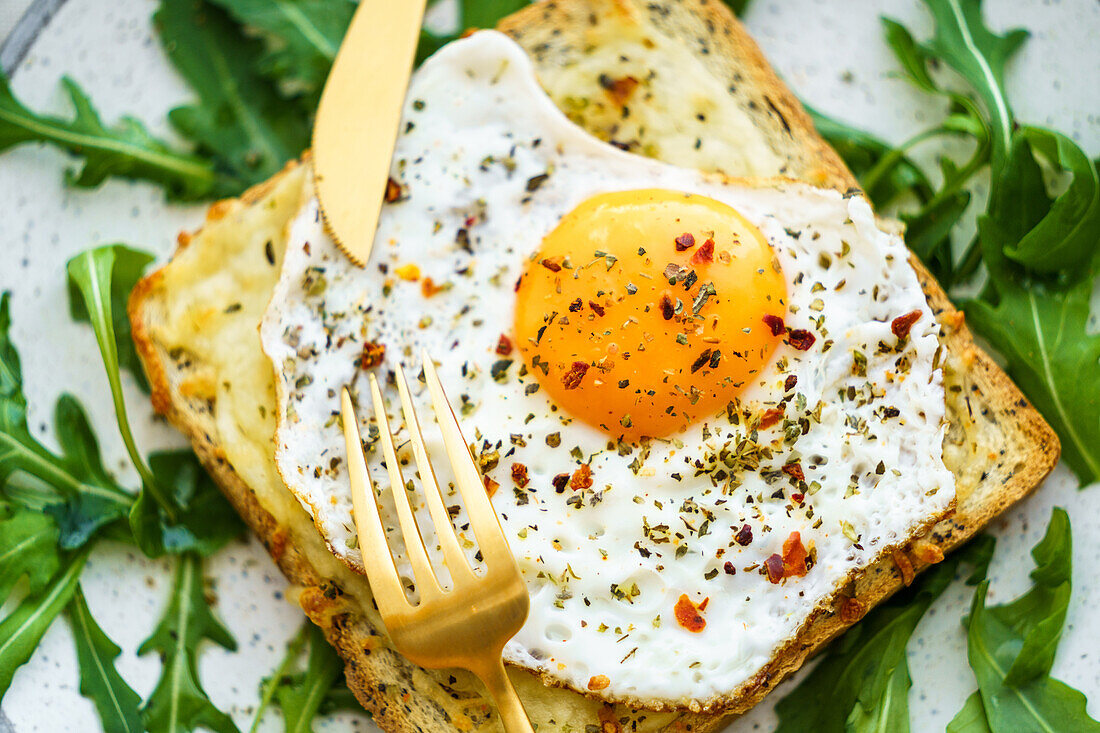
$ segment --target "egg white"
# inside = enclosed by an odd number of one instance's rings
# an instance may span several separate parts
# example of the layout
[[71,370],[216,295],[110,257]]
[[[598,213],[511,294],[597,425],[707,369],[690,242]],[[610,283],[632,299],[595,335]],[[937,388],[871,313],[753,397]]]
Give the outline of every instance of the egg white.
[[[609,681],[597,694],[637,703],[684,706],[711,703],[750,683],[777,650],[851,575],[950,509],[955,480],[942,461],[944,394],[937,362],[938,330],[900,239],[879,229],[866,200],[791,182],[759,184],[721,180],[628,154],[592,138],[565,118],[539,88],[530,62],[520,48],[500,33],[486,31],[448,46],[424,64],[413,77],[391,174],[407,198],[384,207],[371,264],[361,271],[339,253],[323,230],[316,199],[309,200],[293,223],[281,277],[261,328],[262,343],[276,370],[280,417],[276,440],[276,461],[286,483],[312,515],[333,552],[355,568],[364,562],[355,544],[337,393],[346,383],[356,387],[364,437],[373,426],[364,372],[356,365],[366,339],[386,344],[380,377],[403,362],[413,380],[421,348],[432,353],[468,440],[480,452],[500,454],[488,475],[501,485],[493,500],[531,592],[531,616],[505,650],[506,659],[582,691],[600,674]],[[743,409],[760,411],[780,402],[785,376],[796,375],[798,396],[787,409],[806,419],[806,432],[783,444],[779,425],[758,437],[781,442],[757,471],[739,471],[734,482],[714,480],[714,456],[751,437],[723,413],[646,447],[609,445],[609,436],[555,410],[514,352],[503,380],[492,377],[497,339],[512,329],[515,283],[526,259],[563,215],[595,193],[636,188],[663,188],[698,193],[728,203],[758,227],[774,248],[789,284],[787,325],[816,333],[816,344],[804,352],[780,345],[768,370],[742,396]],[[815,547],[816,563],[805,576],[772,584],[759,568],[794,530]],[[681,593],[707,603],[705,630],[693,633],[678,626],[672,611]],[[792,459],[800,460],[812,492],[800,507],[775,471]],[[591,466],[595,484],[588,491],[556,493],[550,480],[584,462]],[[916,310],[922,314],[899,352],[890,326],[893,318]],[[380,450],[367,458],[383,506],[392,506]],[[424,423],[442,485],[450,479],[438,433]],[[530,483],[520,489],[510,478],[512,463],[526,466]],[[457,494],[444,490],[461,529],[466,521]],[[420,281],[405,281],[394,273],[410,262],[419,268]],[[742,547],[732,537],[745,523],[753,527],[753,542]],[[448,288],[427,298],[420,288],[425,277]],[[393,425],[401,425],[395,391],[387,386]],[[431,414],[420,382],[412,381],[424,416]],[[852,368],[857,350],[866,358],[866,374]],[[464,532],[470,556],[476,558],[472,533]],[[411,461],[404,478],[415,479]]]

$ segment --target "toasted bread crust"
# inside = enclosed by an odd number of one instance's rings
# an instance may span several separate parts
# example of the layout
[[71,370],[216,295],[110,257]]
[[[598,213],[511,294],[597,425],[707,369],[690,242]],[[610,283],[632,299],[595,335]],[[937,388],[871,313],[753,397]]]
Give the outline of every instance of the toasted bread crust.
[[[357,605],[312,565],[294,542],[287,527],[281,526],[227,461],[211,417],[180,393],[176,365],[152,334],[153,305],[163,296],[163,271],[155,272],[139,283],[128,304],[135,342],[150,379],[154,408],[190,438],[200,460],[294,586],[303,587],[299,601],[345,660],[349,687],[382,728],[389,731],[440,730],[461,726],[440,702],[416,687],[417,676],[427,674],[393,652]],[[956,513],[932,527],[926,536],[904,549],[904,560],[918,573],[937,555],[919,549],[930,544],[945,553],[966,541],[998,514],[1033,490],[1058,461],[1058,438],[1000,368],[976,346],[963,318],[925,268],[911,256],[929,303],[945,330],[943,341],[948,353],[948,410],[952,423],[947,440],[960,436],[958,452],[945,450],[945,460],[960,479]],[[865,612],[902,587],[910,572],[887,554],[840,592],[829,607],[818,612],[739,695],[695,708],[699,711],[739,713],[747,710]],[[712,25],[713,52],[723,58],[744,58],[799,145],[818,163],[805,169],[806,180],[846,190],[856,183],[837,156],[816,133],[801,106],[770,70],[755,44],[721,3],[690,0],[674,4],[684,12],[695,12],[702,23]],[[506,19],[500,27],[526,46],[540,23],[574,24],[584,5],[578,0],[560,0],[534,5]],[[229,208],[261,203],[281,178],[297,168],[293,162],[281,174],[247,191],[237,202],[219,202],[211,208],[210,219],[216,219]],[[728,716],[683,714],[666,728],[707,732],[726,723]],[[975,430],[996,432],[996,436],[973,445],[1002,446],[986,455],[966,454],[966,436]],[[473,721],[473,726],[495,725],[489,711],[484,720]],[[623,13],[635,7],[624,0],[614,0]],[[975,477],[972,463],[980,468],[981,479]],[[181,250],[192,238],[181,236]]]
[[790,167],[774,173],[816,185],[844,191],[858,187],[858,182],[839,156],[817,132],[810,117],[798,99],[779,78],[743,25],[721,0],[680,0],[646,3],[627,0],[546,0],[528,6],[503,19],[496,28],[511,36],[542,68],[566,62],[586,43],[585,32],[597,22],[597,16],[618,17],[622,22],[633,23],[644,14],[663,33],[692,40],[688,47],[730,89],[751,90],[748,106],[782,132],[775,152],[784,153]]

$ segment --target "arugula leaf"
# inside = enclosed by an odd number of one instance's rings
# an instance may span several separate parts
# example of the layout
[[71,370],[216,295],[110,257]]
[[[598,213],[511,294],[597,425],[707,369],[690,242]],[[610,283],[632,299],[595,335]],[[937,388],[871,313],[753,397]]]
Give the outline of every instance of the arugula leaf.
[[[1064,271],[1073,272],[1087,271],[1100,251],[1100,178],[1095,167],[1084,152],[1072,140],[1056,132],[1034,127],[1022,127],[1015,134],[1007,168],[1002,174],[1002,187],[1027,185],[1027,190],[1004,193],[996,202],[1003,207],[1009,204],[1002,199],[1016,192],[1035,196],[1036,215],[1041,213],[1022,234],[1018,240],[1004,247],[1005,255],[1033,272],[1050,275]],[[1048,165],[1053,176],[1071,176],[1067,188],[1053,200],[1048,196],[1041,167],[1036,160],[1037,155]]]
[[979,584],[986,579],[996,546],[996,539],[990,535],[981,534],[971,540],[964,546],[953,553],[961,557],[962,561],[971,567],[971,574],[966,578],[965,583],[972,586]]
[[131,461],[141,478],[143,487],[131,515],[131,524],[139,544],[144,547],[144,541],[133,519],[135,513],[142,514],[142,505],[149,499],[154,500],[173,522],[178,518],[179,508],[173,499],[160,485],[138,452],[129,422],[120,381],[117,341],[114,330],[114,268],[118,253],[117,246],[108,245],[83,251],[69,260],[67,266],[70,289],[79,292],[93,328],[111,390],[118,427]]
[[140,696],[121,678],[113,663],[122,650],[103,632],[91,615],[81,589],[78,585],[68,607],[67,613],[74,636],[80,672],[80,692],[95,703],[105,733],[141,733],[143,729],[139,712]]
[[[965,304],[971,324],[1007,359],[1007,371],[1055,428],[1062,440],[1063,457],[1085,484],[1100,478],[1100,336],[1088,334],[1090,303],[1097,262],[1100,258],[1100,219],[1080,218],[1081,228],[1066,225],[1065,208],[1054,209],[1065,196],[1079,199],[1078,192],[1095,181],[1095,168],[1074,169],[1074,184],[1052,204],[1046,192],[1042,172],[1031,151],[1035,140],[1046,150],[1074,145],[1057,133],[1025,127],[1016,139],[997,183],[992,188],[988,213],[979,219],[979,244],[991,279],[981,297]],[[1036,281],[1006,256],[1011,247],[1031,264],[1040,245],[1065,260],[1081,263],[1060,281]],[[1090,212],[1100,212],[1095,201]],[[1085,185],[1077,185],[1078,178],[1086,179]]]
[[315,112],[323,86],[356,7],[350,0],[231,0],[209,0],[226,11],[249,31],[259,32],[266,51],[254,62],[258,72],[279,82],[281,93],[287,97],[300,97],[306,112],[311,115]]
[[920,202],[926,202],[933,197],[933,187],[924,172],[904,154],[904,150],[895,148],[871,135],[825,115],[811,108],[806,107],[818,132],[842,157],[876,207],[883,210],[907,196],[911,196]]
[[305,645],[308,628],[312,623],[307,619],[288,643],[284,656],[272,675],[264,679],[261,686],[261,699],[256,709],[249,733],[256,733],[270,704],[275,698],[276,691],[289,675],[291,668],[298,659]]
[[348,686],[346,678],[342,672],[321,703],[318,711],[319,715],[327,715],[342,711],[349,711],[369,715],[371,714],[364,710],[362,706]]
[[885,40],[902,66],[905,77],[921,90],[929,93],[938,94],[943,91],[930,75],[929,68],[933,61],[933,55],[915,41],[911,33],[901,23],[886,17],[879,18],[883,25]]
[[212,157],[216,169],[233,179],[236,191],[269,178],[309,145],[309,122],[296,106],[285,104],[273,81],[261,75],[254,67],[254,60],[264,55],[263,42],[246,37],[238,24],[219,8],[192,0],[162,0],[154,16],[154,23],[169,59],[198,95],[198,103],[175,108],[169,114],[169,120],[180,133],[196,144],[199,153]]
[[744,15],[751,0],[722,0],[734,13],[736,15],[740,17]]
[[312,721],[335,683],[340,678],[343,668],[343,662],[332,647],[328,644],[319,628],[311,624],[308,631],[310,650],[306,670],[277,687],[275,693],[284,716],[286,733],[305,733],[312,730]]
[[58,530],[56,525],[47,515],[18,506],[2,505],[0,509],[0,604],[5,603],[17,581],[25,575],[29,583],[29,594],[38,594],[57,570],[60,563],[57,551]]
[[55,424],[62,453],[57,455],[42,446],[31,434],[27,424],[27,405],[22,389],[22,374],[18,353],[10,337],[10,294],[5,293],[0,296],[0,488],[13,496],[15,486],[33,498],[59,523],[61,548],[72,549],[85,543],[96,530],[126,515],[133,503],[133,497],[115,482],[102,467],[97,444],[83,411],[73,397],[64,395],[59,399],[55,414]]
[[[317,715],[339,709],[362,710],[353,697],[333,695],[341,689],[348,690],[343,682],[343,662],[329,644],[318,627],[307,621],[288,644],[287,651],[272,676],[265,679],[261,689],[261,702],[256,711],[250,733],[256,732],[271,701],[276,698],[283,713],[287,733],[304,733],[312,730],[312,722]],[[306,669],[299,672],[291,672],[308,641],[310,649]]]
[[[149,253],[119,244],[109,245],[114,251],[115,262],[110,292],[112,324],[120,367],[129,371],[142,389],[148,393],[149,385],[131,335],[131,326],[127,313],[129,295],[155,257]],[[78,322],[91,323],[91,317],[81,295],[79,288],[70,277],[68,284],[70,316]]]
[[[133,505],[134,497],[127,492],[120,495],[95,493],[83,489],[59,502],[50,502],[43,510],[57,522],[60,532],[59,544],[62,549],[74,549],[86,543],[95,534],[127,516]],[[55,406],[54,423],[58,441],[74,474],[87,477],[98,486],[117,486],[102,464],[97,441],[84,410],[74,397],[63,393]]]
[[[1038,285],[1026,287],[1008,279],[996,283],[996,305],[979,299],[965,303],[969,321],[1007,360],[1007,371],[1061,436],[1063,457],[1084,484],[1095,482],[1100,476],[1100,381],[1097,376],[1100,353],[1100,336],[1088,335],[1090,299],[1093,290],[1091,281],[1083,280],[1069,289],[1054,290]],[[984,241],[992,225],[982,218],[979,225]]]
[[149,466],[158,484],[166,490],[180,509],[178,521],[171,522],[153,501],[144,502],[134,513],[141,526],[142,549],[152,556],[193,551],[203,556],[212,555],[245,530],[239,516],[201,465],[193,452],[186,450],[158,452],[149,455]]
[[1014,122],[1003,89],[1003,79],[1006,62],[1019,48],[1030,34],[1018,28],[1003,35],[995,34],[984,25],[981,15],[981,0],[924,0],[933,16],[935,26],[933,36],[922,48],[927,54],[943,60],[968,82],[982,101],[989,116],[992,148],[992,163],[994,175],[998,173],[1009,149]]
[[9,687],[16,670],[30,659],[47,629],[75,592],[79,578],[87,559],[89,548],[86,546],[67,558],[60,569],[39,593],[29,595],[5,618],[0,623],[0,700]]
[[462,29],[477,28],[485,29],[494,27],[504,17],[530,4],[530,0],[463,0],[460,4],[459,25]]
[[903,212],[898,215],[906,225],[906,245],[923,260],[944,287],[949,288],[957,281],[971,275],[978,262],[964,257],[961,266],[957,265],[952,240],[952,232],[971,202],[971,194],[964,186],[989,163],[990,148],[986,139],[982,137],[970,160],[961,168],[948,158],[941,158],[940,163],[943,181],[941,188],[914,212]]
[[132,274],[136,263],[140,261],[131,250],[112,245],[84,251],[70,260],[68,266],[70,288],[77,292],[95,332],[110,386],[119,429],[130,457],[142,480],[142,491],[130,507],[129,520],[133,537],[144,553],[151,557],[193,550],[203,555],[211,554],[240,532],[242,526],[237,516],[189,451],[154,454],[148,464],[141,458],[134,440],[127,415],[121,386],[114,328],[116,297],[127,286],[118,282],[115,266],[120,254],[127,258],[123,271],[124,278]]
[[988,722],[980,693],[975,691],[967,699],[963,707],[949,723],[946,729],[946,733],[992,733]]
[[[912,251],[917,254],[945,288],[960,279],[970,276],[980,261],[973,244],[959,267],[952,243],[952,231],[971,202],[971,196],[964,186],[989,164],[991,150],[988,125],[976,103],[967,96],[942,87],[931,76],[929,68],[938,62],[935,52],[917,42],[903,25],[888,18],[882,18],[885,37],[903,70],[903,75],[920,90],[948,98],[952,104],[942,123],[920,133],[895,148],[864,133],[831,120],[822,120],[823,134],[844,158],[880,211],[886,211],[892,203],[902,206],[896,214],[906,223],[906,241]],[[936,191],[924,172],[906,156],[913,146],[944,136],[961,136],[975,139],[976,147],[969,161],[960,167],[947,157],[939,160],[943,182]]]
[[1010,626],[1024,638],[1023,646],[1016,649],[1016,659],[1004,681],[1009,685],[1018,685],[1048,673],[1053,665],[1056,651],[1064,624],[1071,593],[1072,541],[1069,517],[1063,508],[1055,507],[1043,539],[1031,550],[1037,567],[1030,575],[1035,584],[1032,589],[1014,602],[985,610],[993,617]]
[[[1034,584],[1031,590],[1009,604],[987,607],[985,601],[988,583],[983,581],[975,594],[969,618],[965,621],[968,631],[968,658],[977,678],[982,708],[990,731],[1048,730],[1100,731],[1100,723],[1089,717],[1085,709],[1086,699],[1082,693],[1049,676],[1062,630],[1071,592],[1072,539],[1069,519],[1064,509],[1054,508],[1045,536],[1031,551],[1037,567],[1030,573]],[[953,723],[960,730],[964,724],[977,731],[977,704],[969,700]]]
[[195,155],[175,150],[150,135],[139,120],[125,116],[113,127],[105,126],[89,99],[74,81],[66,77],[61,82],[74,108],[74,118],[70,120],[34,113],[17,100],[6,77],[0,72],[0,153],[23,143],[33,142],[50,144],[83,159],[80,173],[67,172],[66,178],[69,183],[80,187],[95,188],[109,176],[148,181],[164,186],[169,199],[193,200],[208,196],[220,187],[219,179],[210,163]]
[[445,45],[459,37],[459,33],[448,33],[440,34],[432,31],[426,28],[422,28],[414,61],[414,67],[418,67],[425,60]]
[[[882,17],[885,39],[902,67],[902,75],[915,86],[926,93],[943,96],[952,101],[944,128],[973,135],[980,140],[989,139],[988,126],[978,105],[968,96],[938,83],[931,75],[930,69],[939,66],[940,59],[930,45],[919,44],[901,23],[886,17]],[[1016,51],[1014,47],[1005,57],[1005,61]],[[939,0],[924,0],[933,3]]]
[[201,557],[194,553],[184,553],[177,561],[171,598],[163,617],[151,635],[139,647],[138,654],[143,655],[153,651],[159,652],[163,663],[162,674],[154,690],[142,707],[141,712],[146,729],[152,733],[192,731],[201,726],[220,733],[239,733],[230,717],[215,707],[203,689],[198,677],[197,658],[200,644],[207,639],[231,651],[236,650],[236,643],[230,633],[214,615],[204,595]]
[[946,135],[967,134],[983,139],[984,129],[966,114],[956,114],[939,126],[920,133],[901,145],[894,147],[868,134],[807,107],[819,132],[842,157],[878,210],[884,213],[892,209],[907,225],[906,242],[946,288],[956,280],[956,267],[950,232],[970,203],[970,195],[963,186],[988,163],[988,146],[980,143],[969,163],[960,169],[946,158],[940,161],[944,182],[939,190],[935,190],[928,175],[906,155],[909,149],[928,140]]
[[907,731],[909,727],[908,692],[911,682],[906,659],[906,645],[917,624],[932,603],[950,584],[963,561],[975,564],[979,572],[988,562],[995,541],[991,537],[982,536],[929,570],[911,587],[877,608],[828,647],[823,659],[803,681],[776,705],[779,721],[776,733],[798,733],[811,730],[821,733],[867,730]]

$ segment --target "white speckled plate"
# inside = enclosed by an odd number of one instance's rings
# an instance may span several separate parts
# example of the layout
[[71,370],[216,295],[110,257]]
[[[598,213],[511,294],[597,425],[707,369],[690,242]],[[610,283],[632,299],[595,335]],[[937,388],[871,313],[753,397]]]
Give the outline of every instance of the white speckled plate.
[[[98,429],[107,464],[132,486],[135,482],[116,434],[106,382],[90,329],[70,323],[65,299],[63,265],[70,255],[94,244],[122,241],[169,256],[178,230],[199,224],[204,208],[165,205],[161,191],[149,185],[109,182],[94,192],[65,188],[61,171],[72,162],[54,151],[25,146],[0,157],[0,288],[13,291],[13,335],[22,353],[32,429],[51,443],[50,415],[57,396],[65,389],[81,397]],[[930,100],[890,74],[896,68],[882,38],[878,14],[900,18],[921,37],[930,30],[930,19],[918,1],[754,0],[747,24],[775,66],[802,97],[824,112],[856,123],[890,140],[901,141],[941,114]],[[69,113],[56,82],[68,73],[86,89],[108,122],[129,112],[143,119],[155,135],[170,137],[165,111],[189,97],[187,87],[168,65],[151,30],[149,0],[39,0],[31,7],[40,23],[25,22],[0,53],[0,62],[12,76],[16,93],[33,108]],[[1100,44],[1100,4],[1087,0],[985,0],[987,18],[996,30],[1023,25],[1034,34],[1007,74],[1010,94],[1019,118],[1067,131],[1093,158],[1100,154]],[[1038,492],[992,525],[1000,542],[992,569],[991,603],[1010,599],[1028,587],[1029,549],[1040,538],[1054,504],[1068,508],[1074,528],[1074,595],[1054,674],[1090,696],[1089,713],[1100,718],[1100,619],[1092,610],[1100,605],[1100,582],[1092,569],[1100,555],[1100,486],[1079,492],[1069,471],[1060,466]],[[302,613],[283,598],[285,582],[258,543],[253,541],[228,547],[208,564],[219,609],[241,646],[234,654],[208,645],[201,654],[200,673],[213,701],[247,730],[261,679],[275,667]],[[95,618],[123,649],[119,671],[141,695],[150,693],[159,672],[159,660],[133,653],[157,620],[170,586],[169,562],[148,560],[119,545],[101,545],[93,555],[82,582]],[[958,582],[932,607],[909,646],[912,677],[911,714],[914,731],[942,731],[976,685],[966,662],[961,620],[972,591]],[[0,733],[99,730],[95,710],[79,693],[75,655],[68,626],[62,621],[50,628],[33,660],[18,672],[0,710]],[[131,415],[143,450],[182,445],[181,437],[153,416],[143,395],[127,383]],[[773,706],[789,686],[728,728],[731,732],[773,729]],[[365,716],[342,716],[328,720],[321,730],[375,730]],[[277,716],[269,716],[265,730],[282,730]]]

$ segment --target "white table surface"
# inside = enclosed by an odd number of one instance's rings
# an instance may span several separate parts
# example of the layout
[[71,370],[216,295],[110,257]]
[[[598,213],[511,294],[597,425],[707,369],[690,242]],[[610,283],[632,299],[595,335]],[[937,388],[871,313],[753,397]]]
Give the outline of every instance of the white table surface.
[[[115,431],[107,386],[91,331],[69,321],[62,265],[71,254],[95,244],[122,241],[168,256],[178,231],[200,223],[204,207],[166,206],[160,190],[148,185],[110,181],[96,191],[72,190],[62,185],[62,170],[72,162],[54,151],[25,146],[0,158],[0,288],[13,291],[13,335],[22,354],[32,429],[49,444],[52,406],[63,389],[77,394],[89,409],[109,467],[132,486],[135,482]],[[801,97],[825,112],[898,142],[938,117],[940,105],[891,75],[897,70],[879,29],[879,12],[901,19],[921,38],[931,30],[930,18],[917,0],[874,3],[864,0],[754,0],[746,23],[772,62]],[[69,112],[56,83],[66,73],[83,85],[107,121],[131,112],[144,120],[155,135],[171,137],[164,112],[190,96],[186,86],[169,66],[151,32],[149,0],[67,0],[13,75],[16,93],[35,109]],[[1034,34],[1008,71],[1009,97],[1020,120],[1052,126],[1073,136],[1092,158],[1100,153],[1100,3],[1090,0],[986,0],[986,16],[995,30],[1024,25]],[[1037,492],[991,525],[999,543],[992,569],[991,604],[1009,600],[1028,587],[1029,549],[1040,538],[1054,505],[1068,508],[1074,529],[1074,593],[1053,674],[1089,695],[1089,713],[1100,718],[1100,583],[1094,569],[1100,556],[1100,487],[1079,491],[1070,472],[1061,465]],[[301,611],[283,598],[285,582],[256,540],[231,545],[208,564],[219,611],[239,641],[240,650],[232,654],[208,644],[201,653],[200,674],[213,700],[247,730],[261,678],[274,668],[301,619]],[[161,667],[154,655],[137,659],[135,649],[156,623],[170,587],[169,561],[151,561],[122,546],[103,544],[93,554],[82,582],[95,618],[124,650],[117,664],[123,676],[143,697],[151,691]],[[931,609],[909,645],[911,717],[914,731],[942,731],[976,685],[966,662],[961,620],[973,590],[957,581]],[[63,621],[52,626],[31,662],[18,672],[3,702],[0,724],[20,733],[99,730],[92,703],[79,695],[74,649],[68,627]],[[142,450],[182,445],[181,437],[153,416],[143,396],[128,383],[130,411]],[[772,706],[789,685],[728,729],[732,732],[770,730],[776,724]],[[343,715],[318,726],[319,731],[375,730],[365,716]],[[0,0],[1,38],[28,0]],[[281,731],[279,719],[270,715],[263,730]],[[936,150],[921,152],[931,161]]]
[[0,6],[0,39],[5,38],[10,32],[31,2],[30,0],[9,0]]

